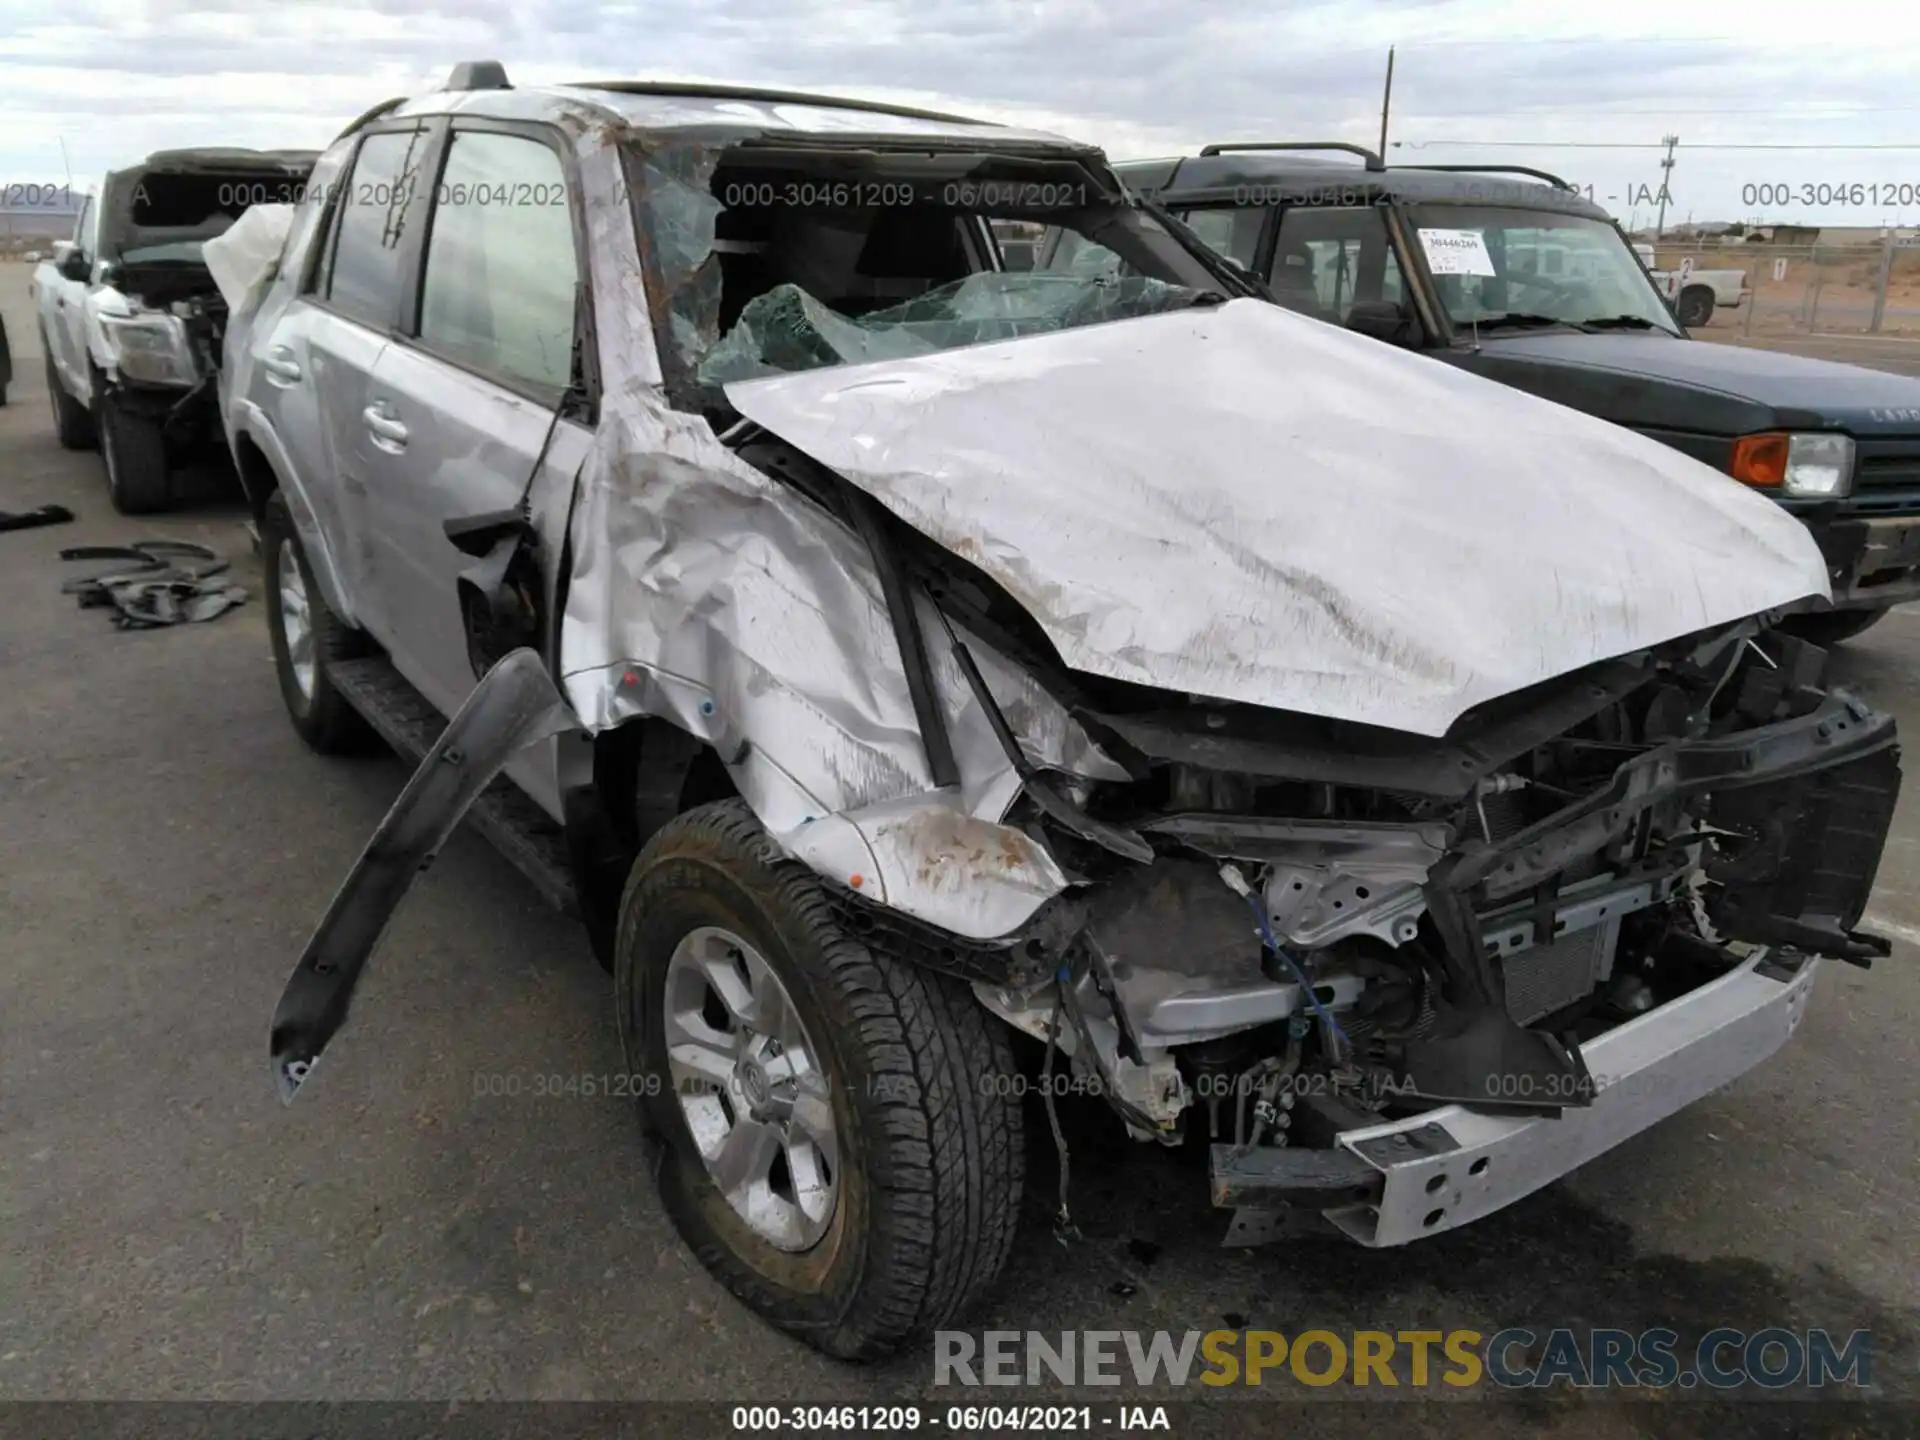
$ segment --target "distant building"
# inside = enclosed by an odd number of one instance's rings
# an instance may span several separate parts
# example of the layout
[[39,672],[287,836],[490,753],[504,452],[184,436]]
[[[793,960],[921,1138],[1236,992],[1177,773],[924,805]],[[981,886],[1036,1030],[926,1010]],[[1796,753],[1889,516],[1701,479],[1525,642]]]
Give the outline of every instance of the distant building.
[[1811,245],[1818,242],[1822,234],[1821,227],[1790,224],[1775,224],[1754,226],[1749,237],[1750,243],[1782,245]]
[[72,235],[77,218],[77,210],[62,210],[39,207],[0,209],[0,243],[12,237],[53,238],[66,238]]
[[1817,243],[1824,245],[1851,246],[1876,246],[1891,237],[1897,244],[1910,243],[1920,240],[1920,226],[1868,226],[1834,227],[1820,227],[1817,233]]

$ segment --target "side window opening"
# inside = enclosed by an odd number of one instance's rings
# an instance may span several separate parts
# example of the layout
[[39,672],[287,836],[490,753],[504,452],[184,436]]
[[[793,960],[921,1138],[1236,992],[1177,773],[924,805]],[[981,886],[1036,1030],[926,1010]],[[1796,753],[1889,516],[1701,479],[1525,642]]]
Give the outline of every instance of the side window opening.
[[423,344],[464,367],[506,381],[558,392],[571,384],[579,272],[567,178],[559,155],[540,140],[524,135],[456,130],[439,180],[428,234],[417,333]]

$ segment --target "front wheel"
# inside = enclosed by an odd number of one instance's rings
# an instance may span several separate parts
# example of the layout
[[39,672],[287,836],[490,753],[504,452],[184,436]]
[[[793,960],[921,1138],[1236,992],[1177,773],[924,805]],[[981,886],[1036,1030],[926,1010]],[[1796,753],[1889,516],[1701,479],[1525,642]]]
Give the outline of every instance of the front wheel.
[[107,474],[110,502],[118,513],[143,516],[166,508],[171,499],[170,467],[163,430],[157,421],[131,411],[109,393],[99,395],[97,425]]
[[951,1321],[994,1282],[1013,1244],[1023,1182],[1022,1116],[1007,1079],[1014,1073],[1006,1036],[962,983],[876,953],[842,926],[812,871],[779,853],[744,803],[730,800],[692,810],[661,828],[637,858],[623,898],[616,940],[616,999],[623,1046],[646,1121],[662,1139],[659,1180],[667,1212],[702,1264],[741,1301],[773,1324],[842,1359],[876,1358]]
[[90,410],[69,393],[61,380],[51,353],[51,346],[42,335],[47,385],[54,414],[57,440],[62,448],[75,451],[91,449],[99,442]]
[[1713,318],[1716,302],[1714,292],[1707,287],[1695,287],[1684,291],[1678,303],[1677,317],[1682,326],[1691,329],[1708,325]]
[[1799,639],[1826,648],[1858,636],[1885,617],[1892,607],[1882,606],[1860,609],[1835,610],[1798,614],[1784,618],[1777,628]]

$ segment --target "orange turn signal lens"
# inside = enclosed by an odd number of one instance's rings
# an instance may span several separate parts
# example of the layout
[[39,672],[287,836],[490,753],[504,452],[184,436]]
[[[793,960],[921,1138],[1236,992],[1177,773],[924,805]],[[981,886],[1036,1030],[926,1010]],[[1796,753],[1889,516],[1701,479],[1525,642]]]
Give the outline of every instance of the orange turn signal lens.
[[1783,433],[1764,433],[1740,437],[1734,444],[1730,472],[1734,478],[1752,486],[1777,487],[1784,483],[1788,467],[1791,437]]

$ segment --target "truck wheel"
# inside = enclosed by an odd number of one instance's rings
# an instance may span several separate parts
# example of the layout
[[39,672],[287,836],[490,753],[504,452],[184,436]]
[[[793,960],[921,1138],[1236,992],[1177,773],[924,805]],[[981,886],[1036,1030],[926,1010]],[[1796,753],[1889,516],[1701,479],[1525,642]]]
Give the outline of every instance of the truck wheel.
[[1713,317],[1716,301],[1712,288],[1701,286],[1687,288],[1680,297],[1677,308],[1677,318],[1682,326],[1690,329],[1706,326]]
[[260,525],[270,642],[278,683],[293,727],[311,748],[323,754],[363,753],[378,747],[375,732],[333,685],[326,668],[330,662],[364,657],[373,651],[368,637],[342,623],[327,606],[315,582],[282,495],[276,492],[267,501]]
[[166,508],[171,496],[168,460],[162,427],[150,418],[132,413],[110,395],[101,394],[98,400],[97,421],[108,482],[110,501],[117,512],[128,515],[149,514]]
[[45,357],[46,378],[55,419],[57,439],[62,448],[75,451],[91,449],[99,442],[90,411],[69,393],[61,382],[49,350]]
[[1786,617],[1777,628],[1793,636],[1824,648],[1846,641],[1859,635],[1884,618],[1892,606],[1883,606],[1860,609],[1836,610],[1802,614]]
[[1015,1072],[1007,1039],[963,983],[875,952],[841,925],[813,872],[779,852],[742,801],[728,800],[691,810],[660,829],[636,860],[623,897],[616,940],[616,999],[623,1047],[647,1127],[660,1138],[659,1177],[665,1207],[687,1244],[722,1285],[769,1322],[839,1359],[873,1359],[954,1319],[993,1283],[1012,1248],[1025,1170],[1020,1108],[1004,1080]]

